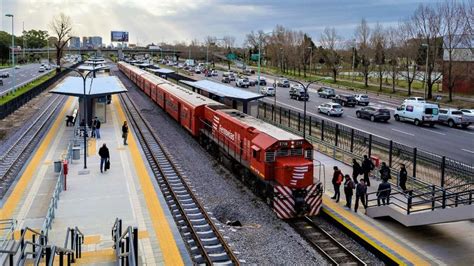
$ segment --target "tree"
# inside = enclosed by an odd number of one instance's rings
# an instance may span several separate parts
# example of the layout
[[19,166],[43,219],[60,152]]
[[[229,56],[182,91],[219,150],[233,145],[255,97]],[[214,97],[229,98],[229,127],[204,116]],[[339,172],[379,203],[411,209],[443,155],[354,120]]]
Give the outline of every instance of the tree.
[[320,41],[323,48],[322,53],[326,67],[332,72],[333,81],[336,82],[340,63],[341,63],[340,56],[336,50],[341,41],[341,37],[337,35],[335,28],[326,27],[321,36]]
[[[71,38],[72,30],[72,21],[70,17],[60,12],[59,16],[55,17],[51,22],[50,26],[54,33],[57,40],[53,44],[56,49],[56,63],[59,67],[61,64],[61,60],[63,53],[65,47]],[[56,69],[59,73],[60,68]]]
[[355,36],[356,34],[356,40],[358,44],[358,53],[360,57],[360,63],[361,71],[364,77],[365,86],[368,87],[368,81],[370,61],[370,49],[369,45],[370,33],[370,28],[365,19],[363,18],[360,25],[356,29]]
[[396,28],[390,26],[386,31],[387,40],[386,43],[386,56],[388,63],[389,68],[390,76],[392,80],[392,92],[395,93],[396,91],[395,87],[398,74],[399,70],[398,72],[400,53],[399,49],[400,41],[400,37]]
[[47,46],[48,33],[47,31],[39,30],[28,30],[30,31],[25,31],[23,35],[20,40],[19,44],[23,44],[23,39],[25,39],[27,49],[28,48],[43,48]]
[[377,67],[378,78],[379,82],[379,91],[382,91],[382,85],[384,73],[385,57],[385,41],[386,43],[385,33],[382,26],[378,23],[377,23],[372,34],[371,39],[371,45],[373,49],[374,53],[374,62]]
[[421,44],[420,39],[415,37],[414,30],[412,25],[409,21],[405,21],[407,22],[400,23],[397,29],[397,32],[399,40],[399,44],[398,48],[401,68],[404,70],[399,73],[406,79],[408,86],[408,96],[410,96],[412,92],[412,84],[417,76],[417,60],[419,56],[419,48]]

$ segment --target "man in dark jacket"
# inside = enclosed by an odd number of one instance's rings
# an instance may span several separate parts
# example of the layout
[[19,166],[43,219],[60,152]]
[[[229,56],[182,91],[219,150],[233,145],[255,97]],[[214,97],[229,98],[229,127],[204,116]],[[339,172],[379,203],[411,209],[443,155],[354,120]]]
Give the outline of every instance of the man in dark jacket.
[[357,184],[356,189],[356,197],[354,211],[357,212],[359,205],[359,199],[366,210],[367,207],[366,199],[367,195],[367,187],[365,183],[364,179],[361,178],[359,183]]
[[401,164],[401,168],[399,172],[399,185],[405,193],[406,190],[407,191],[406,185],[407,179],[407,171],[404,164]]
[[381,184],[380,182],[377,192],[377,202],[379,207],[380,205],[380,200],[381,200],[383,205],[389,204],[389,199],[391,192],[391,186],[389,182],[384,180]]
[[110,158],[109,150],[106,145],[105,142],[101,148],[100,148],[98,153],[101,159],[100,164],[100,170],[102,174],[103,172],[103,168],[106,172],[107,170],[107,168],[104,169],[104,165],[108,162],[109,162]]
[[357,184],[358,182],[357,178],[362,172],[362,168],[359,163],[358,163],[356,159],[353,159],[353,170],[352,177],[354,181],[354,184]]
[[346,207],[350,209],[351,209],[351,205],[353,193],[353,191],[355,187],[353,182],[348,174],[346,174],[345,177],[344,187],[344,191],[346,199]]
[[338,201],[339,203],[340,195],[340,186],[343,180],[343,175],[341,171],[339,170],[337,166],[334,166],[334,171],[332,181],[332,185],[333,183],[335,193],[334,196],[330,199],[335,199],[337,203]]
[[128,130],[129,130],[128,126],[127,121],[124,121],[122,128],[122,137],[124,141],[124,145],[129,145],[127,144]]
[[388,182],[389,179],[391,179],[390,170],[390,169],[386,164],[385,162],[382,162],[381,168],[379,172],[380,174],[381,179]]
[[364,155],[364,159],[362,163],[362,170],[364,177],[365,183],[366,181],[367,186],[370,186],[370,182],[369,175],[370,171],[374,169],[374,166],[372,162],[368,157],[367,155]]
[[101,124],[100,120],[96,117],[95,118],[95,135],[97,139],[100,139],[100,130]]

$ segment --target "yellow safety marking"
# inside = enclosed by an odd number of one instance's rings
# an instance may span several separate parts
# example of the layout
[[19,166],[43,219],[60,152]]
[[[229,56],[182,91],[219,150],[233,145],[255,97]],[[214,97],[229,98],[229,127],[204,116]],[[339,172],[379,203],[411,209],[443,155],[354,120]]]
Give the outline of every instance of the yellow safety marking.
[[96,147],[96,139],[94,138],[90,138],[88,141],[88,150],[87,148],[88,153],[88,157],[91,156],[95,156],[97,152]]
[[[371,225],[366,222],[355,214],[342,208],[342,206],[336,203],[327,196],[323,194],[323,203],[324,201],[323,211],[359,237],[388,257],[400,265],[407,265],[403,261],[386,249],[362,233],[363,232],[375,239],[397,253],[402,257],[416,265],[430,265],[430,263],[395,241],[390,236]],[[353,224],[357,227],[355,228],[350,224],[343,220],[326,209],[327,207],[342,216]]]
[[90,251],[82,252],[81,257],[76,260],[76,264],[81,265],[83,265],[88,264],[88,265],[101,263],[112,262],[116,261],[116,256],[113,249],[102,249],[104,250]]
[[140,239],[149,238],[149,236],[148,231],[139,231],[138,234],[138,238]]
[[[146,204],[151,218],[154,230],[160,246],[165,264],[170,265],[184,265],[182,258],[173,235],[170,229],[170,226],[162,208],[150,177],[144,163],[144,160],[140,154],[134,134],[129,134],[128,145],[129,150],[132,156],[134,167],[137,173],[143,193],[145,197]],[[127,120],[118,97],[114,95],[112,100],[117,111],[117,115],[119,116],[119,121],[125,121]]]
[[72,97],[69,97],[66,103],[62,109],[56,120],[44,139],[42,141],[39,147],[28,164],[25,170],[17,183],[14,188],[10,196],[6,199],[5,203],[0,211],[0,219],[7,219],[12,218],[13,212],[18,205],[30,181],[39,168],[39,166],[42,162],[43,157],[50,147],[50,145],[54,138],[56,137],[58,129],[62,123],[67,111],[70,107],[73,102]]
[[43,163],[43,164],[48,165],[54,163],[50,160],[45,160]]
[[84,237],[84,244],[86,245],[95,244],[99,244],[101,241],[101,236],[99,235],[88,235]]

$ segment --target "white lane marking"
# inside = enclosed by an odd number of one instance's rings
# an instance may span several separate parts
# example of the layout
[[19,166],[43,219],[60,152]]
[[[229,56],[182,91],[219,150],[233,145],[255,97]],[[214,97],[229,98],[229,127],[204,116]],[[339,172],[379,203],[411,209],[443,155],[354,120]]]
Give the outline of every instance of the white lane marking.
[[394,131],[408,135],[412,136],[416,136],[414,134],[402,131],[397,129],[391,128],[392,131]]
[[473,151],[466,149],[462,149],[463,151],[474,154],[474,151]]
[[460,130],[458,131],[460,132],[472,135],[474,135],[474,133],[472,132],[468,132]]
[[425,131],[431,132],[437,134],[445,136],[446,134],[439,132],[437,132],[433,130],[423,128],[419,128]]

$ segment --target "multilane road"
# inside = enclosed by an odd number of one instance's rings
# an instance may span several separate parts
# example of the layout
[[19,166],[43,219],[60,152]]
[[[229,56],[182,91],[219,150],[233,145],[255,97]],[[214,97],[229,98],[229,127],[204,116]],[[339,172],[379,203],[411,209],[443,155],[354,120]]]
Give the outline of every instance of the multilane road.
[[[405,145],[418,148],[436,154],[445,156],[472,165],[474,161],[474,129],[472,124],[468,129],[449,128],[443,125],[436,125],[434,128],[426,126],[419,127],[407,122],[398,122],[394,120],[393,113],[400,102],[392,99],[371,96],[370,105],[374,105],[381,106],[390,110],[392,117],[387,123],[379,122],[374,122],[356,117],[356,110],[362,106],[350,107],[344,107],[344,115],[341,117],[330,117],[324,114],[318,113],[317,106],[323,103],[332,101],[329,99],[320,98],[316,92],[320,85],[312,85],[308,91],[310,98],[307,103],[307,114],[335,122],[363,131],[386,138]],[[276,104],[302,113],[304,104],[303,101],[292,100],[289,96],[289,88],[276,87]],[[263,75],[267,80],[267,86],[271,86],[274,81],[275,77]],[[220,83],[222,78],[221,70],[218,77],[208,77],[207,79],[215,81]],[[275,99],[272,97],[266,97],[262,100],[272,105]],[[256,85],[243,90],[248,90],[258,93]],[[204,75],[200,74],[194,74],[195,79],[205,79]],[[336,93],[353,93],[336,89]],[[256,79],[255,75],[248,77],[251,79]],[[235,82],[225,85],[235,86]]]
[[40,76],[45,75],[52,71],[55,71],[54,67],[50,70],[46,70],[43,72],[39,72],[39,68],[40,68],[42,64],[34,63],[33,64],[21,65],[19,69],[15,69],[9,68],[0,70],[0,74],[9,73],[10,76],[7,78],[3,78],[3,86],[0,86],[0,93],[1,93],[10,89],[13,87],[13,71],[15,71],[15,78],[16,82],[15,85],[17,86],[23,83],[36,78]]

